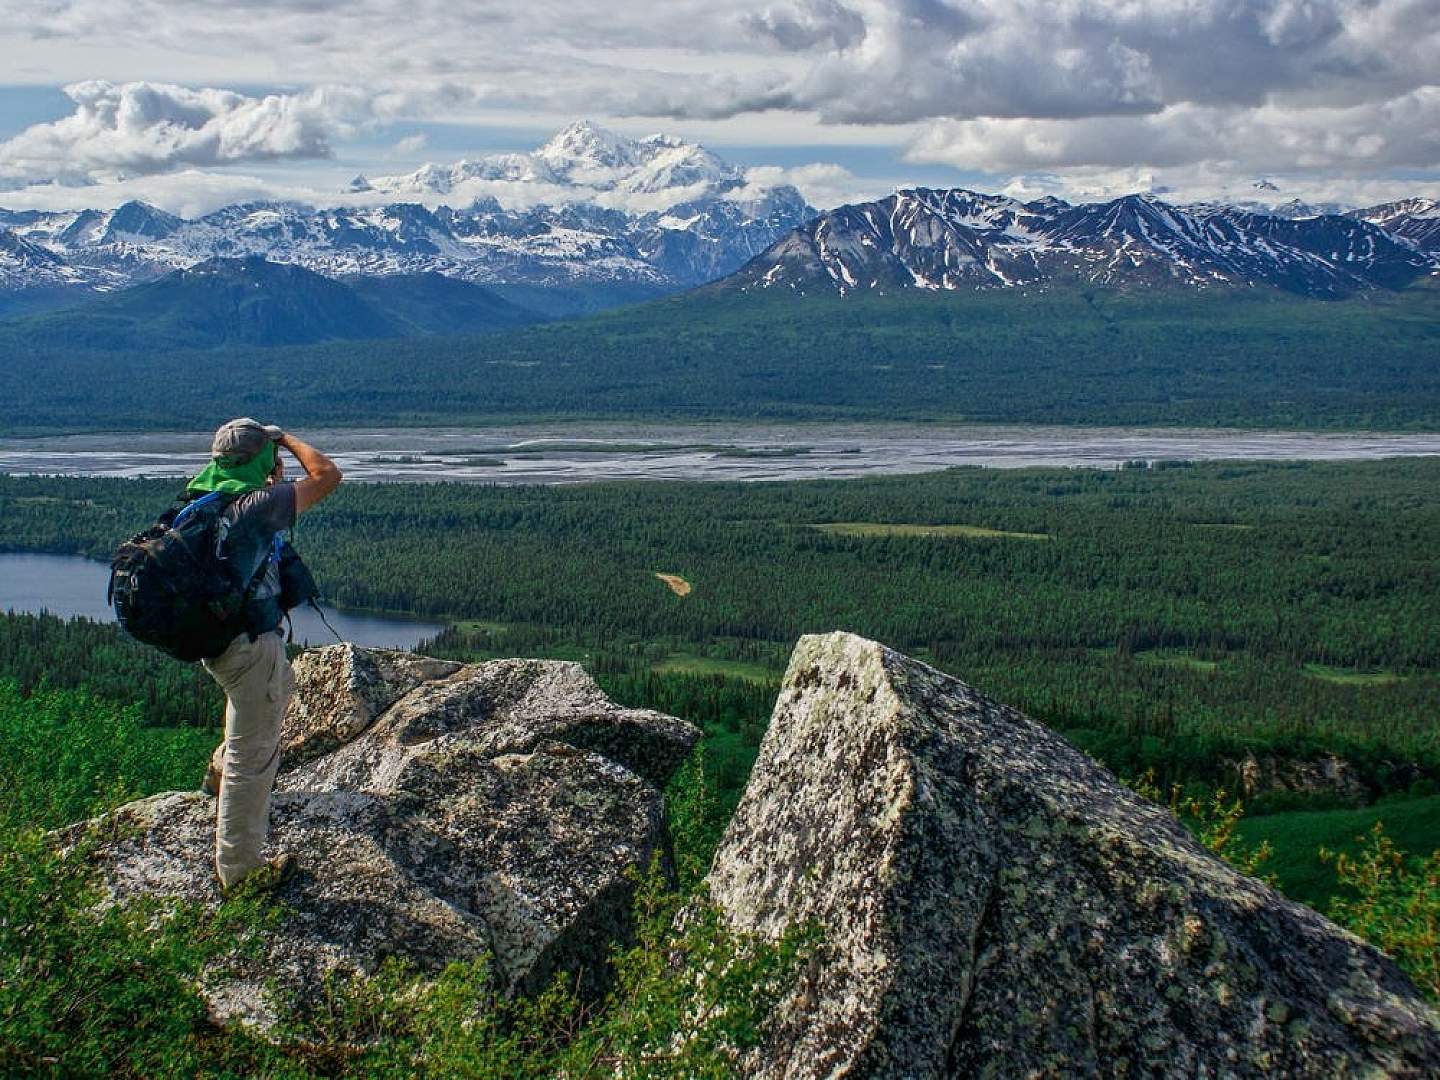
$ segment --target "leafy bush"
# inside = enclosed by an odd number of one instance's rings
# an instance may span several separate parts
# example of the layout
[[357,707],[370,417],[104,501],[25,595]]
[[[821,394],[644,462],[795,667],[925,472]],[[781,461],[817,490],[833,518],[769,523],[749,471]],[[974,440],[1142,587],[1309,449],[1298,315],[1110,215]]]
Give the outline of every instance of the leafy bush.
[[1162,795],[1152,771],[1127,784],[1144,797],[1167,806],[1196,836],[1206,848],[1244,873],[1259,878],[1274,887],[1273,877],[1261,871],[1273,853],[1268,841],[1250,845],[1237,830],[1245,814],[1245,807],[1240,799],[1231,797],[1223,788],[1203,794],[1189,793],[1179,785],[1172,785],[1167,797]]
[[57,850],[48,836],[31,828],[0,841],[0,1073],[65,1077],[162,1076],[189,1077],[244,1050],[246,1059],[265,1052],[242,1035],[223,1040],[207,1025],[205,1005],[193,986],[199,973],[235,950],[254,946],[271,916],[253,895],[234,898],[209,917],[191,908],[167,908],[157,902],[96,908],[98,897],[85,865],[96,836],[81,836],[69,850]]
[[26,699],[13,680],[0,680],[0,835],[26,827],[59,827],[145,793],[196,786],[217,736],[194,728],[162,729],[143,727],[140,706],[119,706],[81,691],[42,688]]
[[1440,847],[1424,859],[1409,857],[1395,845],[1380,822],[1376,822],[1358,854],[1321,850],[1321,858],[1333,864],[1339,881],[1353,891],[1353,896],[1333,898],[1329,911],[1330,917],[1389,954],[1429,997],[1440,1002]]

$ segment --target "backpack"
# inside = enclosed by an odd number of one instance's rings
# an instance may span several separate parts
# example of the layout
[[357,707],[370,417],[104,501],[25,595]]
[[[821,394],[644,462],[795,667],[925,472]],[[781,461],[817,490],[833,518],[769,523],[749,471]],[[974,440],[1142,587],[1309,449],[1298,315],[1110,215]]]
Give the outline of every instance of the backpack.
[[228,559],[225,544],[228,525],[223,516],[237,496],[213,492],[167,510],[154,525],[121,544],[114,557],[107,596],[123,629],[137,640],[149,644],[182,661],[212,659],[223,653],[236,636],[246,631],[246,603],[270,562],[264,559],[252,579],[243,582]]

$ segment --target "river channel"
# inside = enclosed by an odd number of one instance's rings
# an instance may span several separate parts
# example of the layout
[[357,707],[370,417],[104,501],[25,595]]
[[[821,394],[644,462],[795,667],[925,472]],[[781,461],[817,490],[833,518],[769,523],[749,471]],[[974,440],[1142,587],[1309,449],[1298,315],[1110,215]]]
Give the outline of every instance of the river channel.
[[[528,426],[310,430],[298,434],[334,456],[350,480],[435,482],[441,480],[498,484],[549,484],[632,479],[764,481],[922,472],[963,465],[996,467],[1061,466],[1112,468],[1133,459],[1338,460],[1440,454],[1440,432],[1394,433],[1334,433],[1193,429],[1075,428],[826,423],[813,425],[708,424],[566,424]],[[207,459],[209,432],[132,434],[83,434],[0,439],[0,473],[117,476],[179,477],[194,474]]]

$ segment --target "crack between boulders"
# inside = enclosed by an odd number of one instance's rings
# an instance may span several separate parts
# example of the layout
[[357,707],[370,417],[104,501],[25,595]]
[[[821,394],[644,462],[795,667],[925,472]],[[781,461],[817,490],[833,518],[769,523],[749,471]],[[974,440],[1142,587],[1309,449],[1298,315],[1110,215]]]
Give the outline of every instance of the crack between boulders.
[[956,1056],[957,1048],[969,1018],[977,984],[981,974],[982,960],[979,951],[987,929],[997,920],[1000,892],[999,875],[997,871],[991,875],[990,884],[980,916],[976,921],[967,944],[965,958],[969,973],[963,984],[960,1002],[948,1044],[946,1056],[946,1072],[951,1075],[957,1075]]

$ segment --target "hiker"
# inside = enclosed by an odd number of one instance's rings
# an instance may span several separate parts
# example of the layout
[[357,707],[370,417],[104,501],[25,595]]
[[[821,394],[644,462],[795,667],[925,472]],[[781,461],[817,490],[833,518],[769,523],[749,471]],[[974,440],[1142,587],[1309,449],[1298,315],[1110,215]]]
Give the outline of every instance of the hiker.
[[[283,853],[267,861],[260,856],[268,831],[269,797],[278,766],[281,728],[293,681],[282,628],[281,579],[277,539],[301,514],[331,494],[343,478],[339,468],[324,454],[292,435],[249,418],[237,418],[219,427],[212,442],[210,463],[186,487],[192,498],[218,491],[236,496],[222,514],[222,539],[239,580],[252,582],[244,601],[244,632],[237,634],[220,655],[202,661],[206,669],[226,693],[224,740],[212,757],[203,788],[217,797],[215,868],[223,889],[230,889],[253,872],[264,870],[268,885],[277,886],[292,875],[298,863],[293,853]],[[286,484],[279,450],[290,452],[307,474],[302,479]]]

